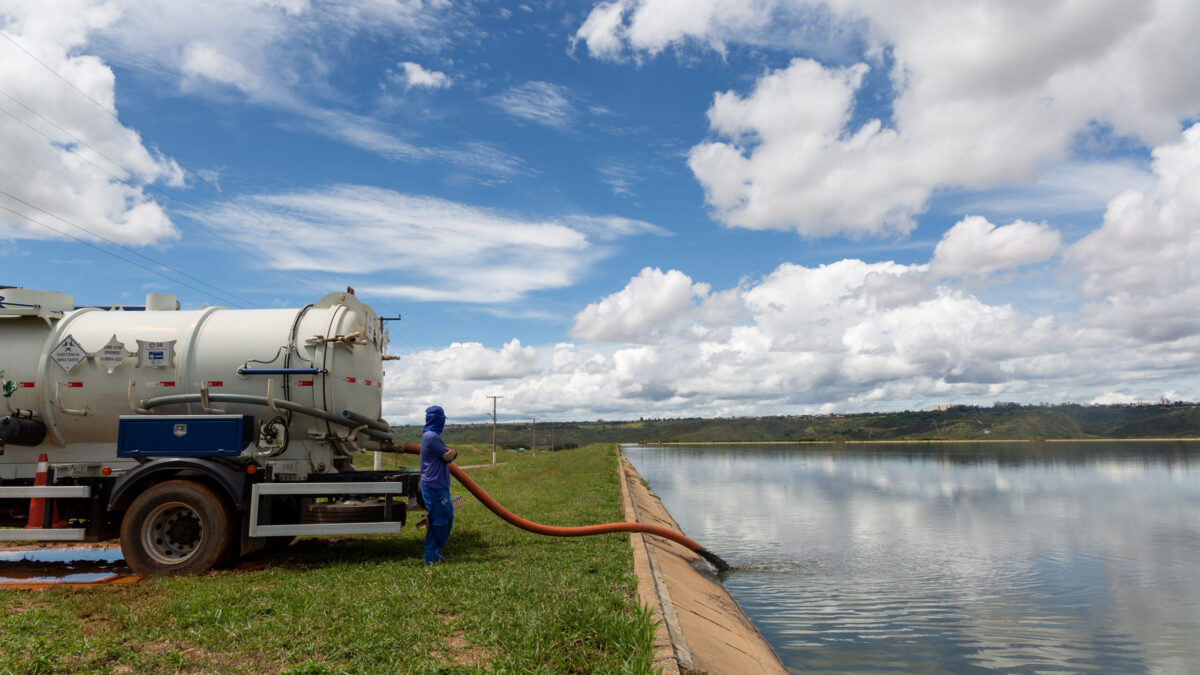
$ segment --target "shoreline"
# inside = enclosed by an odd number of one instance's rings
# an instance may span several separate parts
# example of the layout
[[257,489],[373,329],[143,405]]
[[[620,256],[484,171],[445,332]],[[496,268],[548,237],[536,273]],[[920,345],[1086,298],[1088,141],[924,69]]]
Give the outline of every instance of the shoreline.
[[841,445],[916,444],[951,444],[974,443],[992,444],[1007,443],[1025,443],[1030,444],[1045,443],[1146,442],[1200,442],[1200,437],[1174,438],[1153,437],[1149,438],[1121,438],[1037,439],[908,439],[886,440],[778,440],[756,441],[688,441],[644,442],[618,442],[618,446],[632,445],[648,447],[655,446],[719,445]]
[[[640,603],[651,610],[656,621],[654,666],[667,675],[697,672],[722,673],[787,673],[786,669],[770,646],[699,555],[677,543],[657,537],[631,532],[630,539]],[[681,529],[623,453],[617,452],[622,504],[627,520]]]

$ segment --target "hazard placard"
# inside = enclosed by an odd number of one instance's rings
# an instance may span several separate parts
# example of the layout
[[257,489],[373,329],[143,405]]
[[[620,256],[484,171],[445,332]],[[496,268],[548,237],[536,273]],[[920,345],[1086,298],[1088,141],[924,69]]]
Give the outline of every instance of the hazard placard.
[[115,368],[123,364],[128,355],[128,351],[125,345],[118,340],[115,333],[106,345],[98,352],[93,356],[106,368],[107,372],[111,374]]
[[70,373],[78,364],[87,358],[87,353],[71,335],[67,335],[50,353],[50,358],[62,368],[66,373]]

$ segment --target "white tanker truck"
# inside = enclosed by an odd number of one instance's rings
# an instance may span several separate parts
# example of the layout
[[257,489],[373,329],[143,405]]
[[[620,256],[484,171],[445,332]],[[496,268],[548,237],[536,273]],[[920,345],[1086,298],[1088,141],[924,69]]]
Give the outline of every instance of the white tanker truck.
[[[331,294],[301,309],[232,310],[216,306],[182,312],[173,295],[149,294],[144,307],[77,307],[71,295],[0,286],[0,381],[4,404],[0,411],[0,540],[106,540],[119,536],[126,562],[141,575],[194,574],[229,563],[238,556],[301,535],[384,533],[399,532],[409,508],[416,508],[419,475],[414,471],[357,471],[351,462],[355,453],[391,448],[389,426],[380,419],[387,332],[380,318],[350,292]],[[36,480],[41,455],[48,457],[45,485]]]

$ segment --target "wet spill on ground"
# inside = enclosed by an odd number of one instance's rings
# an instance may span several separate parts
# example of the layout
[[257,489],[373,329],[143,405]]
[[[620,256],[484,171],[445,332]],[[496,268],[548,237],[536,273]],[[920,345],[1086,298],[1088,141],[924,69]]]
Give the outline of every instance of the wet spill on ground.
[[116,547],[99,548],[83,546],[65,546],[22,549],[0,549],[0,589],[40,589],[57,586],[77,587],[133,583],[139,579],[124,562],[120,549]]

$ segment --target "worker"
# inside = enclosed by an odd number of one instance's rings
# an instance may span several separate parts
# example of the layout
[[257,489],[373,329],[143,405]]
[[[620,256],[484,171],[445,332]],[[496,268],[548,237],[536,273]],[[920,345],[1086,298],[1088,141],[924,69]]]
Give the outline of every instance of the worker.
[[457,451],[447,447],[441,437],[446,418],[442,407],[434,405],[426,408],[426,420],[420,446],[421,493],[428,513],[424,553],[426,566],[443,561],[442,551],[449,539],[454,516],[449,487],[449,465],[457,456]]

